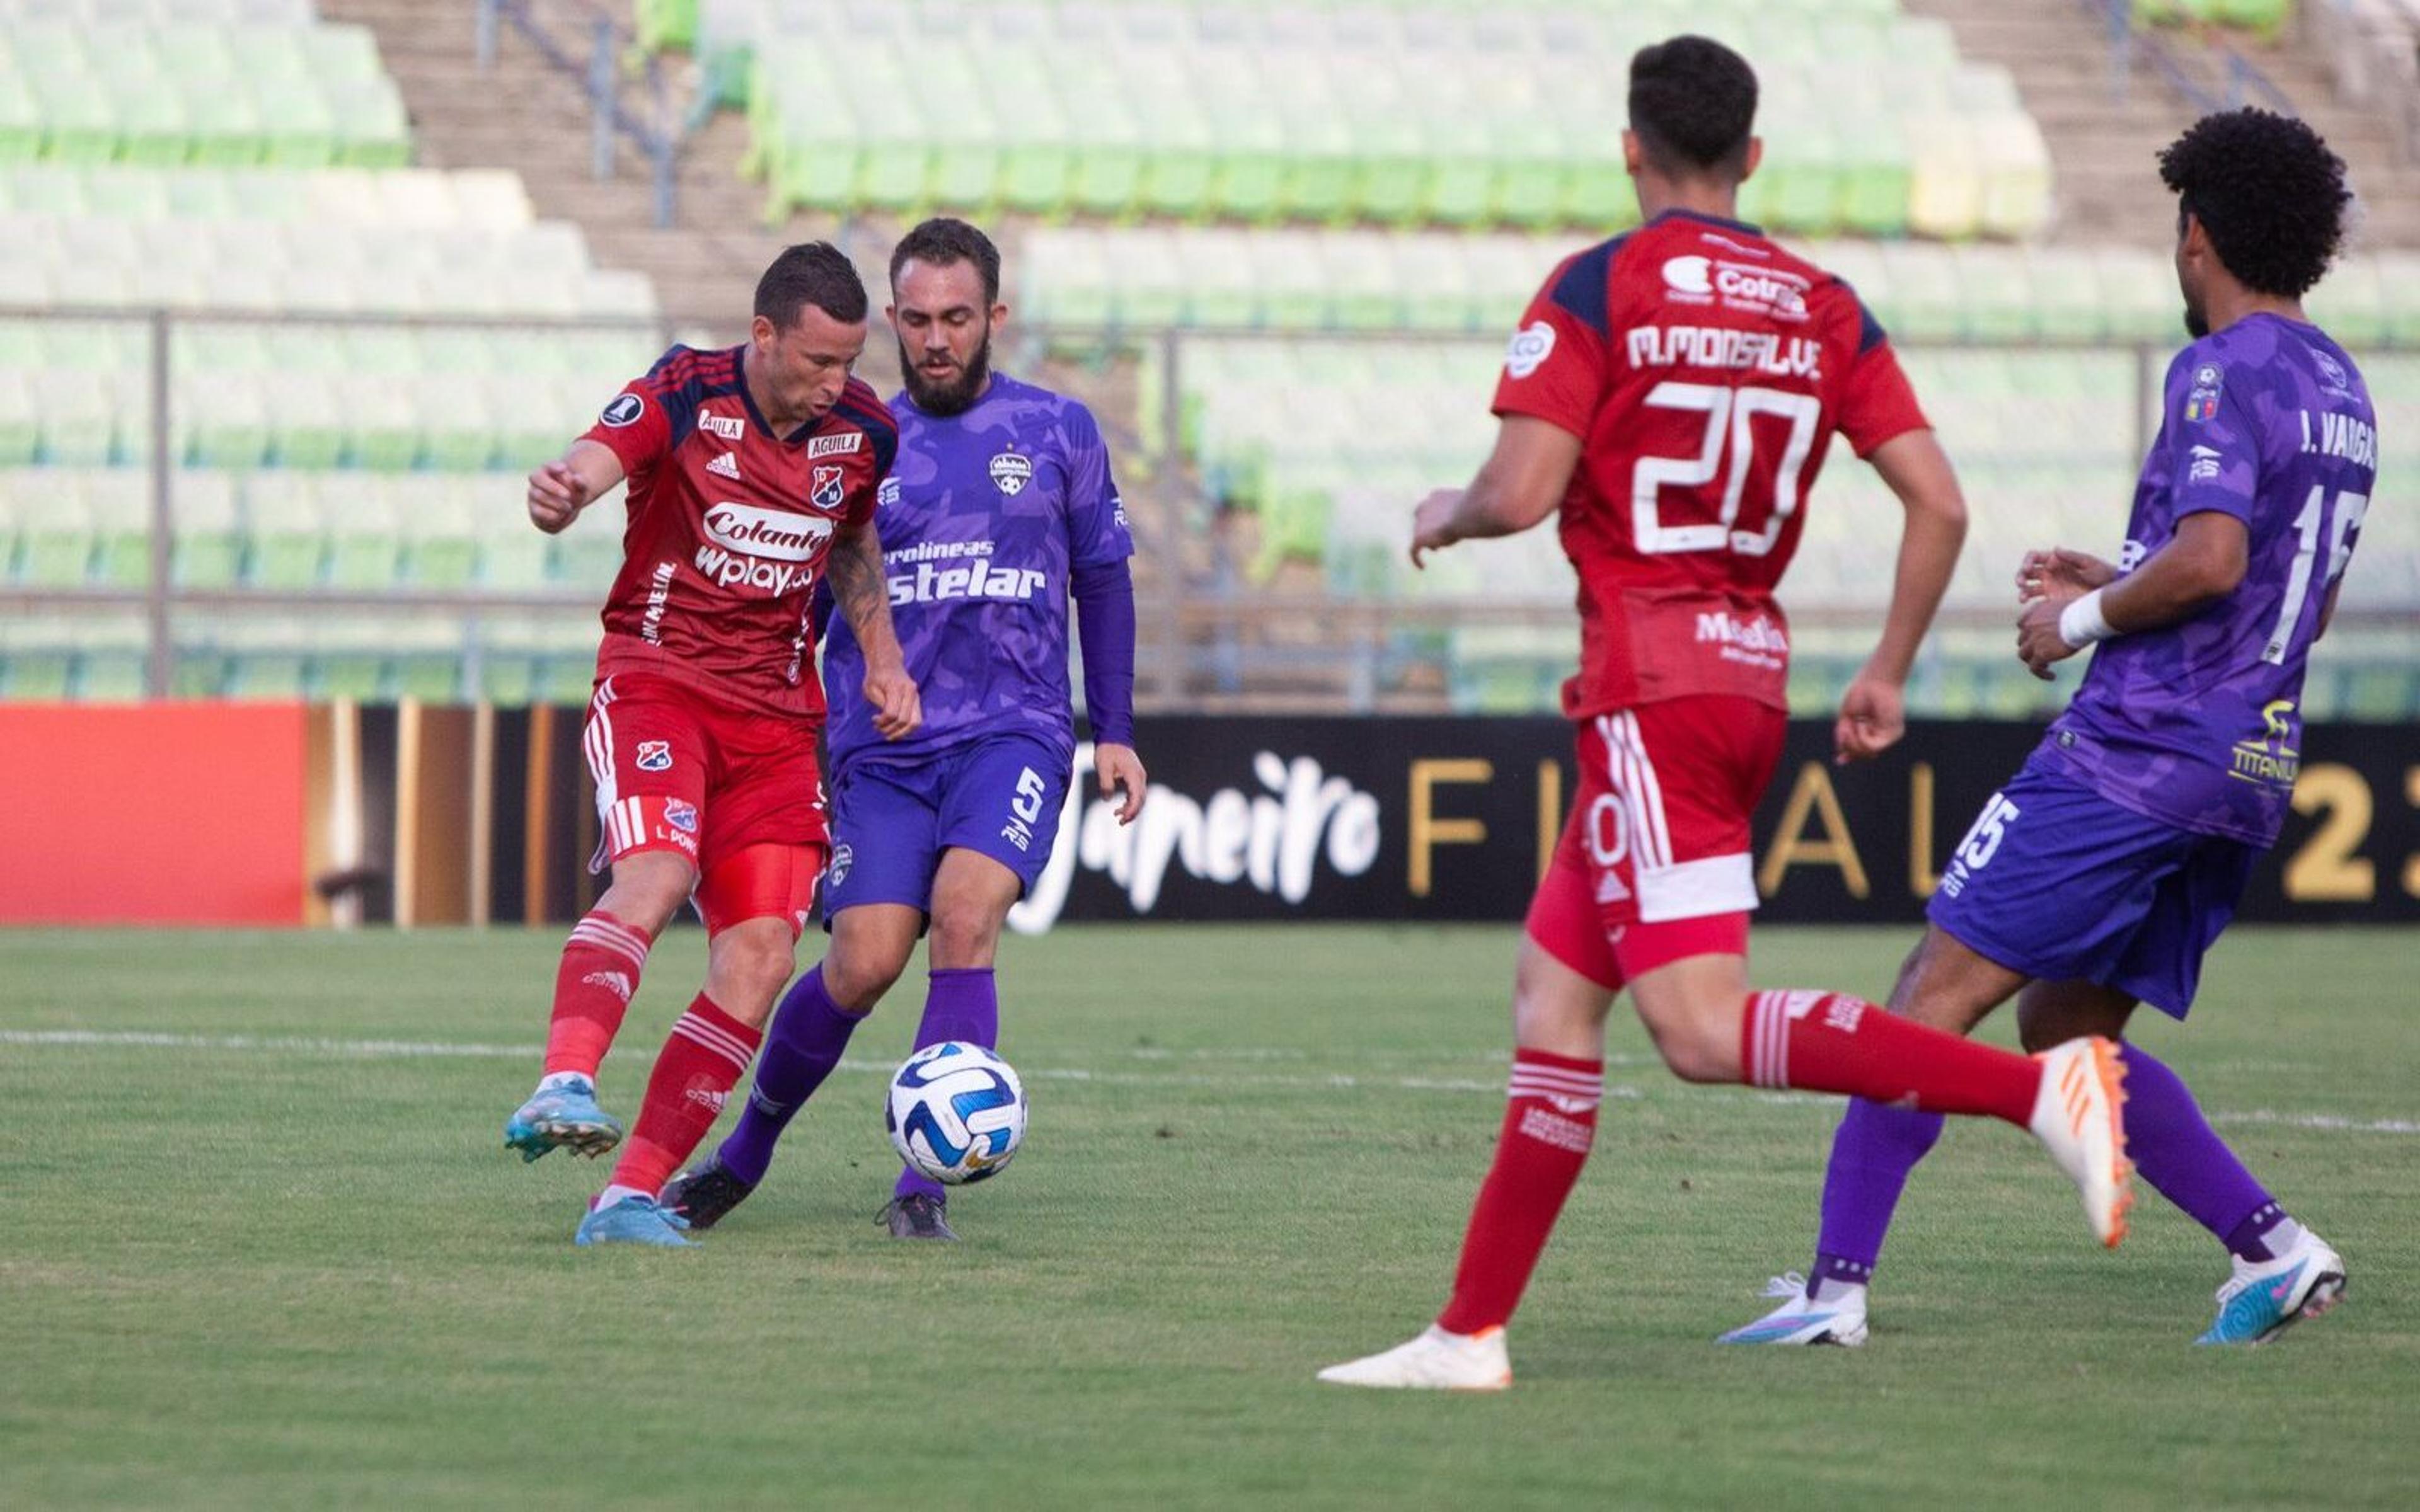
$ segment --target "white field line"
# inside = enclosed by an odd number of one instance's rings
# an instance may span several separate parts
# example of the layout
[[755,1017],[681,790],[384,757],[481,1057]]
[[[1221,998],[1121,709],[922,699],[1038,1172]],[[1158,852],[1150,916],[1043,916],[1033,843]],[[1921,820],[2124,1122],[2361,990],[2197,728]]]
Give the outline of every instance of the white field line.
[[[353,1058],[490,1058],[536,1060],[544,1052],[541,1044],[231,1035],[215,1036],[150,1031],[0,1030],[0,1046],[64,1048],[155,1048],[321,1056]],[[1502,1075],[1481,1078],[1330,1074],[1274,1075],[1251,1072],[1173,1072],[1042,1067],[1019,1072],[1027,1080],[1216,1088],[1391,1089],[1501,1097],[1506,1083]],[[2420,1119],[2369,1119],[2265,1109],[2209,1113],[2213,1124],[2277,1126],[2335,1132],[2420,1135]],[[1829,1113],[1835,1101],[1821,1095],[1691,1088],[1678,1090],[1691,1099]],[[1274,1060],[1298,1057],[1296,1052],[1271,1049],[1185,1052],[1144,1049],[1126,1053],[1132,1059],[1159,1062],[1177,1057]],[[888,1074],[889,1065],[849,1058],[836,1069],[858,1073]],[[1643,1100],[1647,1094],[1634,1087],[1609,1083],[1605,1095],[1612,1100]]]

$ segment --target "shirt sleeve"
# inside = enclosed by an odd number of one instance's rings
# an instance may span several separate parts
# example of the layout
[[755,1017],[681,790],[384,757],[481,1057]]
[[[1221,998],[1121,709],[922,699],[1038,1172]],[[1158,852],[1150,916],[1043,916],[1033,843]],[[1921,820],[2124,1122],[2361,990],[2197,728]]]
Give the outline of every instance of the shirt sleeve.
[[1126,561],[1135,553],[1130,526],[1111,471],[1109,449],[1091,412],[1081,405],[1070,405],[1064,431],[1067,449],[1068,490],[1066,516],[1071,568],[1076,571]]
[[1838,432],[1847,439],[1856,455],[1863,459],[1886,442],[1911,431],[1931,427],[1883,327],[1858,301],[1859,328],[1855,348],[1839,393],[1836,412]]
[[671,453],[672,427],[659,391],[650,378],[638,378],[628,385],[608,404],[582,439],[602,443],[617,456],[627,476],[637,478],[659,465]]
[[1559,267],[1531,302],[1510,344],[1492,408],[1497,416],[1526,415],[1543,419],[1585,440],[1606,393],[1609,265],[1614,248],[1610,245],[1574,256]]
[[2164,429],[2170,440],[2170,493],[2172,519],[2201,512],[2223,512],[2251,527],[2260,469],[2259,432],[2237,395],[2227,390],[2224,364],[2206,359],[2195,362],[2183,385],[2170,388],[2170,407]]

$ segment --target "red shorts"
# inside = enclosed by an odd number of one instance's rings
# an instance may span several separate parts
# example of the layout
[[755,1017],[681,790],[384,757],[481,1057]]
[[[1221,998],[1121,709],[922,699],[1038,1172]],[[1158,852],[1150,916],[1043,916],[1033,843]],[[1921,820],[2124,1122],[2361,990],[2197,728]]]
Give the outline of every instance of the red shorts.
[[1648,970],[1695,953],[1745,953],[1747,916],[1758,904],[1751,856],[1750,820],[1777,766],[1786,732],[1787,715],[1760,702],[1738,696],[1702,695],[1660,702],[1597,717],[1575,727],[1579,782],[1569,818],[1529,909],[1528,935],[1562,964],[1611,991]]
[[801,928],[828,844],[828,823],[816,748],[819,725],[814,720],[738,709],[667,677],[623,673],[603,678],[596,687],[582,740],[596,789],[601,833],[592,871],[648,850],[683,856],[699,872],[698,903],[710,930],[763,915],[786,914]]

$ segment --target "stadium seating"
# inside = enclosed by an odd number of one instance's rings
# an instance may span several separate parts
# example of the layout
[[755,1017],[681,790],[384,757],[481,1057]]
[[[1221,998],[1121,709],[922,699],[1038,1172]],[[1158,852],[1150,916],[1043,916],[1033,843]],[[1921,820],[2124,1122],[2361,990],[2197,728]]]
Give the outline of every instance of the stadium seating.
[[96,162],[398,166],[409,160],[409,131],[401,99],[366,28],[315,23],[306,7],[228,0],[222,4],[175,3],[157,8],[83,2],[25,8],[0,31],[0,161],[34,158],[64,162]]
[[[767,178],[773,215],[799,207],[909,212],[930,207],[1211,222],[1547,226],[1616,224],[1630,200],[1620,161],[1620,91],[1607,86],[1609,60],[1676,28],[1755,38],[1763,75],[1767,169],[1752,182],[1747,211],[1796,231],[1944,237],[2022,236],[2041,224],[2049,208],[2048,152],[2004,70],[1962,63],[1945,24],[1878,5],[1661,4],[1515,6],[964,5],[956,0],[706,0],[697,39],[708,76],[750,111],[752,169]],[[1858,108],[1834,86],[1845,69],[1875,83]],[[948,100],[947,110],[900,108],[909,100]]]

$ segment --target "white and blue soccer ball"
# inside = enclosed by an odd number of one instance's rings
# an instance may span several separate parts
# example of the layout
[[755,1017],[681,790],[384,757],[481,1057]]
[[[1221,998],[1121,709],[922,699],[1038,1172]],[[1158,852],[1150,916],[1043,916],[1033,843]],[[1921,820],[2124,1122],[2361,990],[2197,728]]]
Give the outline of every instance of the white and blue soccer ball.
[[908,1165],[933,1180],[951,1186],[986,1180],[1006,1165],[1019,1146],[1026,1128],[1028,1106],[1016,1071],[991,1052],[972,1043],[940,1041],[917,1050],[895,1072],[888,1091],[884,1121],[893,1146]]

